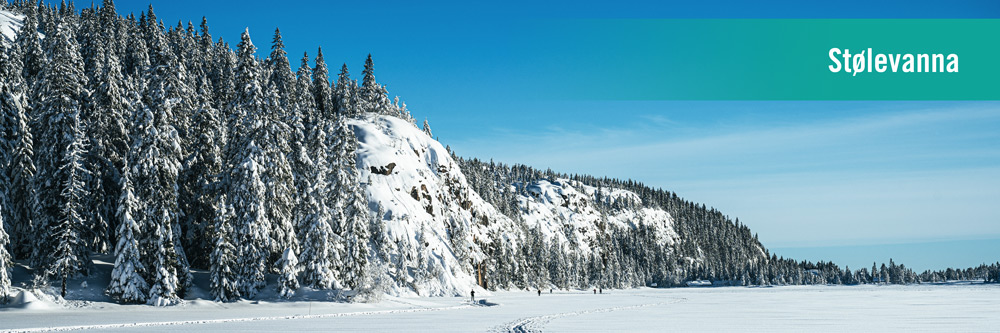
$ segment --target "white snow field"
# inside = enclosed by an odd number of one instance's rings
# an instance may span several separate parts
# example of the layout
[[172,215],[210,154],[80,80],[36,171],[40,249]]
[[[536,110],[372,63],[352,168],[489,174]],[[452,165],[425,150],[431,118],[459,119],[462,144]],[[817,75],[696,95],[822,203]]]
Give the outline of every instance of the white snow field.
[[5,46],[13,45],[12,44],[16,37],[17,32],[23,24],[24,16],[12,13],[8,11],[0,10],[0,42]]
[[98,302],[72,306],[50,305],[36,308],[9,308],[0,310],[0,330],[21,331],[53,331],[78,329],[144,331],[375,331],[432,332],[643,331],[737,331],[741,332],[820,331],[898,331],[971,332],[1000,330],[1000,285],[973,283],[896,286],[795,286],[764,288],[741,287],[609,290],[597,295],[590,291],[544,291],[540,297],[534,291],[502,292],[486,297],[489,305],[470,304],[467,297],[388,298],[378,304],[357,304],[322,302],[256,302],[219,303],[204,301],[189,301],[174,307],[157,307],[141,305],[124,306]]

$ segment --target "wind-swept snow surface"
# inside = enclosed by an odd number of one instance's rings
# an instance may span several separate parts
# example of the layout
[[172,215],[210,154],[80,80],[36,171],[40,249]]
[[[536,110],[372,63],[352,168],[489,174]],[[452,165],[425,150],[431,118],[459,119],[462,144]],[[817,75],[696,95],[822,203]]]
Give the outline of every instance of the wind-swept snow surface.
[[466,297],[398,298],[390,297],[380,304],[360,304],[292,302],[240,302],[234,303],[190,302],[174,307],[100,305],[76,309],[0,310],[0,330],[34,331],[84,329],[143,331],[211,330],[260,331],[332,330],[343,331],[470,332],[605,331],[739,331],[743,332],[860,331],[919,331],[956,332],[995,331],[1000,322],[995,310],[1000,304],[1000,284],[956,283],[943,285],[876,286],[798,286],[763,288],[744,287],[608,290],[599,295],[588,291],[545,291],[540,297],[534,292],[501,292],[487,299],[496,306],[473,305]]

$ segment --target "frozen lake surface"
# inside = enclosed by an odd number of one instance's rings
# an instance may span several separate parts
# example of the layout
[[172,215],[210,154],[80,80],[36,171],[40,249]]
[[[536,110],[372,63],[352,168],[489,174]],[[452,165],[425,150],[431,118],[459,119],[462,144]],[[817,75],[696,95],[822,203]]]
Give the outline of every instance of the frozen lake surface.
[[491,305],[472,304],[465,298],[450,297],[428,298],[387,298],[379,304],[354,304],[319,302],[258,302],[217,303],[206,301],[189,301],[177,306],[161,308],[141,305],[124,306],[102,302],[40,303],[49,305],[0,309],[0,330],[57,330],[80,329],[142,331],[210,330],[267,331],[397,331],[457,332],[606,331],[750,331],[764,332],[785,331],[997,331],[1000,326],[1000,284],[954,283],[950,284],[896,286],[796,286],[761,288],[698,288],[607,290],[595,296],[592,291],[544,291],[540,297],[536,292],[500,292],[484,297]]

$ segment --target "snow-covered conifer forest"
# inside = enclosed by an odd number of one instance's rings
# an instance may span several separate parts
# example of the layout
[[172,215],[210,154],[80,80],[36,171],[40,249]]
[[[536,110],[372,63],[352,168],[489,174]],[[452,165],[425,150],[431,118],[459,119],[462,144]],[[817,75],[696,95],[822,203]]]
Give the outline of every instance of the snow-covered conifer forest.
[[[460,157],[432,137],[428,120],[419,128],[407,108],[377,81],[371,55],[365,60],[359,80],[352,77],[341,60],[324,59],[322,50],[288,59],[279,30],[269,34],[245,31],[238,42],[212,38],[208,22],[164,24],[151,7],[137,16],[118,14],[111,0],[90,8],[74,8],[72,1],[56,7],[22,0],[0,4],[0,299],[7,301],[19,290],[40,289],[65,298],[83,281],[101,281],[103,296],[120,303],[176,304],[184,299],[205,298],[225,302],[267,295],[289,298],[299,293],[325,291],[331,300],[375,301],[384,295],[454,296],[480,290],[666,287],[702,283],[717,285],[902,284],[960,279],[999,280],[1000,264],[919,274],[896,262],[852,269],[825,262],[796,261],[770,254],[748,227],[717,210],[636,181],[573,175]],[[109,266],[106,278],[87,278],[102,274],[101,265]]]

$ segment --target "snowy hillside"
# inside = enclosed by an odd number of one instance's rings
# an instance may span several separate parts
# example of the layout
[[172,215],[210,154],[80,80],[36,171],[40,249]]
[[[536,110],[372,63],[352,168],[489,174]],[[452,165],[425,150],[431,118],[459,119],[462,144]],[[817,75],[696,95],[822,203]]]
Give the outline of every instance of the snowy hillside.
[[[635,193],[618,189],[600,189],[564,179],[536,181],[526,186],[527,191],[517,199],[520,210],[515,220],[501,213],[471,188],[465,175],[444,147],[410,122],[392,116],[373,115],[350,121],[359,142],[357,153],[358,165],[375,216],[380,208],[386,223],[386,236],[398,254],[404,257],[418,257],[421,251],[429,251],[433,272],[441,272],[439,277],[413,282],[414,290],[423,295],[467,294],[470,287],[484,284],[477,275],[476,267],[483,269],[478,272],[486,280],[491,269],[484,247],[498,242],[513,251],[530,246],[530,230],[536,230],[541,235],[540,243],[560,247],[560,252],[586,258],[600,254],[605,227],[633,230],[642,224],[656,231],[655,237],[658,247],[669,248],[679,241],[670,214],[660,209],[634,208],[637,204],[609,211],[599,209],[593,200],[597,191],[602,191],[599,197],[610,202],[641,202]],[[534,273],[524,271],[524,277],[530,281]],[[422,245],[419,240],[422,230],[426,231]],[[531,269],[529,262],[521,269]]]
[[17,33],[23,24],[24,16],[12,13],[4,10],[0,10],[0,36],[0,41],[6,46],[12,45]]
[[[579,244],[575,250],[588,254],[595,248],[599,248],[600,234],[597,226],[603,222],[621,228],[636,228],[640,225],[655,226],[657,231],[657,238],[664,245],[670,246],[676,243],[678,236],[672,227],[673,221],[668,213],[660,209],[645,208],[616,210],[608,214],[602,214],[592,200],[599,189],[566,179],[558,179],[553,181],[541,180],[527,185],[528,195],[519,196],[518,200],[524,212],[523,218],[529,226],[536,226],[545,233],[547,239],[555,239],[562,244]],[[600,189],[603,198],[610,201],[620,201],[641,202],[637,195],[631,192],[619,189]]]
[[[411,281],[421,295],[465,295],[476,283],[471,267],[471,262],[459,262],[459,257],[474,261],[482,261],[482,253],[475,248],[458,255],[452,244],[464,244],[467,249],[475,239],[483,239],[489,230],[504,231],[512,225],[511,221],[482,200],[466,183],[465,177],[442,145],[425,134],[413,124],[395,117],[373,115],[359,120],[352,120],[351,124],[358,139],[357,163],[375,217],[380,206],[386,223],[386,238],[395,245],[394,252],[402,257],[419,258],[423,250],[428,252],[432,272],[441,274],[430,279]],[[422,233],[425,242],[419,243]]]

